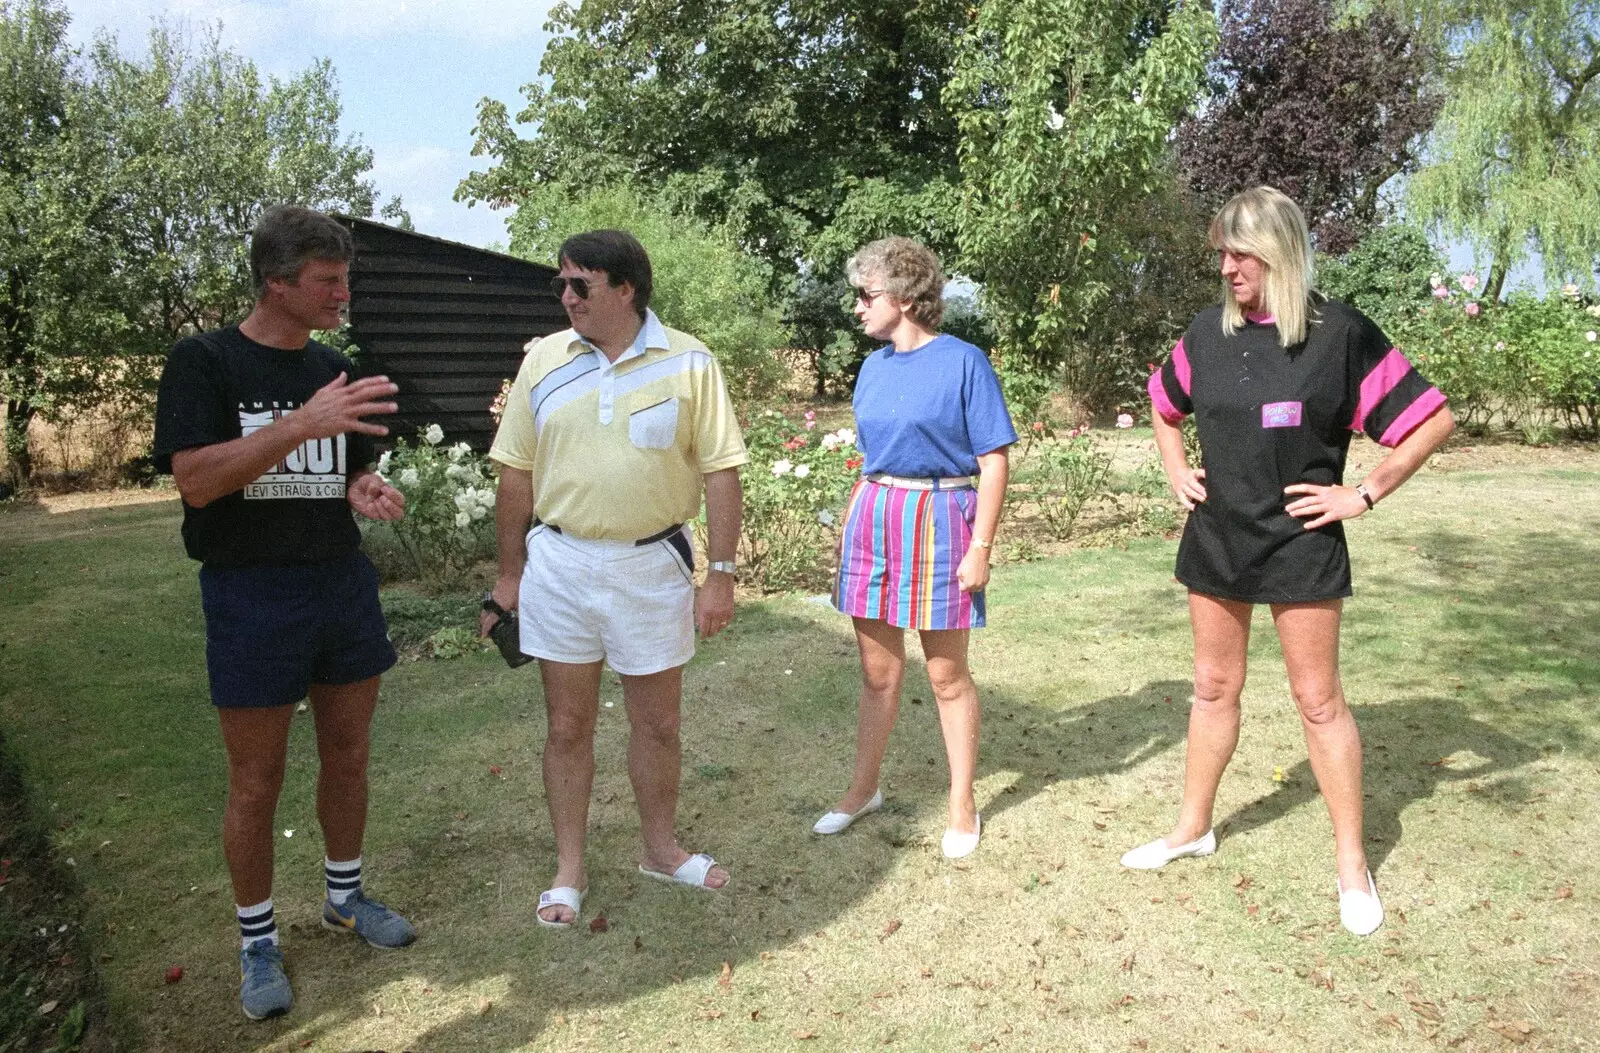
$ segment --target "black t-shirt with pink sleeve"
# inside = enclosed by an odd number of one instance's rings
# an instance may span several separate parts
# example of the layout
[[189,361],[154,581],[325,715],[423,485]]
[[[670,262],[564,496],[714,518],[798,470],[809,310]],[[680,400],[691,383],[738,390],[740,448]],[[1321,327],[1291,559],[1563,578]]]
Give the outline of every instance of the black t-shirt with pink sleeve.
[[1222,331],[1220,305],[1199,314],[1162,368],[1149,379],[1154,411],[1173,423],[1195,414],[1208,497],[1190,514],[1178,552],[1176,577],[1193,591],[1254,604],[1304,602],[1351,595],[1349,559],[1341,522],[1310,531],[1284,508],[1295,497],[1282,491],[1293,483],[1341,484],[1351,433],[1359,430],[1384,446],[1394,447],[1446,402],[1443,394],[1420,374],[1374,323],[1350,306],[1321,299],[1313,307],[1306,342],[1284,350],[1271,318],[1249,322],[1230,337]]

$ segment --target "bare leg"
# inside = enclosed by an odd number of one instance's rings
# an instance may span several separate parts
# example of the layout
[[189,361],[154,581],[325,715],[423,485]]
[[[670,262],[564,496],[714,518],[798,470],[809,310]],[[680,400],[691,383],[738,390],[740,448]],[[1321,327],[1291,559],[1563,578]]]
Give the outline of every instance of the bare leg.
[[[628,754],[629,773],[639,810],[644,851],[642,865],[659,873],[673,874],[691,855],[678,845],[675,824],[681,773],[680,713],[681,709],[682,666],[653,674],[621,677],[630,727]],[[730,874],[718,865],[707,874],[705,885],[718,889],[727,883]]]
[[379,692],[380,678],[375,676],[355,683],[337,685],[313,684],[310,691],[320,762],[317,787],[317,809],[329,859],[337,861],[349,861],[361,856],[368,801],[369,731]]
[[[548,730],[543,759],[543,781],[557,849],[557,871],[552,885],[587,889],[587,878],[583,860],[587,820],[595,768],[593,748],[601,671],[601,662],[576,664],[539,660],[546,702]],[[546,907],[538,913],[548,921],[571,922],[575,916],[569,908],[561,905]]]
[[264,708],[217,708],[228,759],[229,790],[223,818],[223,846],[237,905],[255,905],[271,897],[274,849],[274,815],[284,776],[289,729],[294,707],[287,705]]
[[856,617],[854,621],[862,672],[862,686],[859,700],[856,750],[852,781],[846,794],[833,806],[833,810],[853,814],[865,805],[879,788],[880,774],[890,735],[897,720],[905,661],[903,631],[882,620]]
[[1362,752],[1358,729],[1344,697],[1338,670],[1339,634],[1342,600],[1313,603],[1274,605],[1272,609],[1285,659],[1292,693],[1302,720],[1311,766],[1330,814],[1334,830],[1340,886],[1346,889],[1366,891],[1366,863],[1363,841]]
[[1240,699],[1245,680],[1252,605],[1190,591],[1190,610],[1194,640],[1195,692],[1189,719],[1183,800],[1177,827],[1164,839],[1170,848],[1199,839],[1212,828],[1214,807],[1220,781],[1237,745],[1240,726]]
[[937,702],[950,773],[949,810],[948,828],[963,833],[976,833],[977,814],[973,792],[980,726],[980,711],[976,688],[967,663],[969,630],[921,631],[920,635],[932,688]]

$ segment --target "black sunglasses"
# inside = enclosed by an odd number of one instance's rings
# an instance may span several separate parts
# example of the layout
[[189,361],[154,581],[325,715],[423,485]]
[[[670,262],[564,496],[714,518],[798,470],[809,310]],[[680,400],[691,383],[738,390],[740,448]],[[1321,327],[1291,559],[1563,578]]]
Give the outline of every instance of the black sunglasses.
[[562,275],[551,280],[551,289],[554,295],[559,299],[563,297],[569,284],[575,295],[582,300],[588,299],[590,292],[590,279],[580,276],[567,277]]

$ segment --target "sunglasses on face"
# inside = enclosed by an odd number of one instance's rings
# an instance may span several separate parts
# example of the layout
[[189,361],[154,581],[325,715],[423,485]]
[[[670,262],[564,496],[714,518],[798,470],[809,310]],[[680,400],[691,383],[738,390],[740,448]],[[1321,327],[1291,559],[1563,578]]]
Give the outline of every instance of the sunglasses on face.
[[870,307],[877,297],[882,295],[888,290],[880,288],[875,290],[859,289],[856,290],[856,302],[864,305]]
[[576,296],[581,300],[587,300],[590,294],[590,279],[580,276],[559,276],[552,279],[551,290],[558,299],[562,298],[569,285]]

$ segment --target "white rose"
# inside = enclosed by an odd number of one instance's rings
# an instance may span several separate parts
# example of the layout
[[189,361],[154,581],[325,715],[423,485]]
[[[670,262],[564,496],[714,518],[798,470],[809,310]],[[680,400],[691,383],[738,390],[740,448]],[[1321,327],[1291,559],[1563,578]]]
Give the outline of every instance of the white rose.
[[453,462],[458,462],[465,456],[471,453],[471,448],[469,444],[465,442],[461,442],[449,448],[448,455]]
[[771,472],[776,477],[781,477],[790,473],[793,467],[791,463],[788,459],[780,459],[772,465]]
[[495,507],[497,495],[495,491],[489,490],[479,491],[479,502],[482,507],[486,509],[491,509]]
[[794,468],[794,473],[797,478],[804,478],[809,476],[811,470],[808,464],[801,464]]
[[852,429],[846,428],[842,428],[836,433],[842,443],[847,444],[853,444],[856,439],[856,434]]
[[448,479],[455,480],[459,480],[470,476],[470,471],[457,464],[449,464],[445,470],[445,475]]
[[465,528],[469,526],[471,522],[471,517],[467,512],[463,511],[457,514],[455,518],[455,523],[458,528]]
[[455,495],[453,502],[456,508],[462,511],[466,511],[469,507],[475,503],[469,493],[465,492],[460,492]]
[[820,441],[821,448],[826,451],[832,451],[841,445],[841,441],[837,435],[833,433],[829,433],[824,435]]
[[412,468],[408,468],[403,470],[400,476],[400,481],[403,486],[414,486],[418,484],[420,478],[416,469]]
[[387,475],[389,468],[391,457],[391,452],[384,452],[380,457],[377,464],[377,472],[381,475]]
[[835,518],[831,511],[825,509],[818,512],[817,517],[819,523],[825,526],[830,526],[834,524]]
[[487,514],[487,508],[479,504],[473,506],[469,513],[472,520],[482,520]]
[[427,443],[431,445],[437,445],[444,439],[444,433],[442,427],[437,424],[430,424],[426,430],[424,436]]
[[1587,307],[1586,310],[1591,316],[1600,317],[1600,304],[1594,304]]
[[1590,342],[1595,342],[1599,338],[1596,331],[1591,330],[1585,333],[1585,339]]

